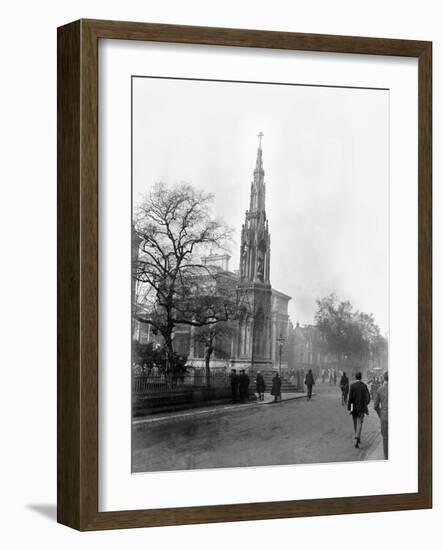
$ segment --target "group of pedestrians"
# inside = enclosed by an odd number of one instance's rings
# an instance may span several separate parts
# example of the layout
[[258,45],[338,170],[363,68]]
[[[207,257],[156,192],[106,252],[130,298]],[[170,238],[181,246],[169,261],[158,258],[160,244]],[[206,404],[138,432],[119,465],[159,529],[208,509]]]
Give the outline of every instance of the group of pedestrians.
[[338,376],[338,373],[336,368],[323,368],[321,371],[321,375],[322,383],[324,384],[327,379],[330,385],[336,385]]
[[[369,414],[369,405],[372,399],[374,405],[374,409],[380,420],[380,426],[383,443],[383,452],[386,460],[388,457],[388,373],[384,374],[382,383],[378,378],[370,380],[371,388],[362,381],[362,376],[361,372],[356,373],[354,382],[351,385],[347,374],[343,370],[339,383],[341,394],[341,404],[346,407],[352,417],[354,432],[354,447],[359,448],[361,441],[361,436],[365,417]],[[332,369],[327,369],[331,374],[330,379],[334,384],[334,373]],[[322,374],[322,380],[324,381],[327,372],[324,368]]]
[[[249,401],[249,394],[250,378],[244,369],[240,370],[239,375],[236,369],[232,369],[230,376],[231,394],[233,403]],[[258,397],[256,398],[260,401],[264,401],[264,396],[266,389],[266,384],[263,375],[258,370],[255,381],[255,391]],[[281,379],[278,373],[275,373],[272,382],[271,395],[275,396],[273,401],[277,401],[281,400]]]
[[236,369],[232,369],[230,376],[230,381],[232,401],[235,403],[239,401],[244,402],[249,399],[249,391],[250,379],[245,370],[241,370],[238,375]]
[[[281,388],[282,382],[281,378],[276,371],[272,380],[272,386],[271,393],[274,397],[274,401],[281,401]],[[306,375],[304,382],[306,386],[307,396],[307,401],[311,400],[313,387],[315,384],[315,378],[313,374],[312,369],[309,369]]]
[[[363,375],[359,372],[355,375],[356,381],[349,386],[349,380],[344,372],[340,384],[342,392],[342,403],[347,404],[347,408],[353,419],[354,435],[354,447],[359,448],[364,420],[369,413],[369,405],[371,401],[371,395],[368,386],[361,380]],[[384,458],[388,460],[388,373],[384,373],[383,384],[376,390],[374,401],[374,409],[380,420],[380,426],[383,444],[383,450]],[[349,390],[349,399],[347,396]]]
[[[231,369],[230,380],[232,403],[249,401],[249,393],[250,379],[244,369],[238,374],[236,369]],[[275,372],[272,381],[270,394],[274,397],[274,402],[281,401],[282,397],[282,380],[278,372]],[[255,390],[258,401],[264,401],[264,395],[266,391],[266,384],[263,375],[258,370],[255,381]],[[311,400],[313,388],[315,384],[315,378],[311,368],[306,375],[304,382],[306,386],[307,396],[307,401]]]
[[[371,393],[368,387],[362,380],[361,372],[355,373],[355,381],[351,384],[346,372],[342,372],[339,384],[341,392],[341,402],[347,409],[352,417],[354,432],[354,448],[360,448],[362,432],[365,417],[369,414],[369,405],[371,401]],[[372,400],[374,404],[374,409],[380,420],[380,426],[383,443],[383,452],[386,460],[388,456],[388,373],[384,373],[383,382],[372,394]],[[249,393],[250,379],[244,368],[238,375],[236,369],[232,369],[230,377],[232,398],[233,403],[249,401]],[[274,402],[281,401],[282,397],[281,392],[282,380],[278,372],[275,372],[272,381],[271,394],[274,398]],[[258,400],[263,401],[266,385],[263,375],[258,370],[255,381],[255,390],[258,396]],[[309,368],[304,381],[307,394],[307,400],[311,401],[315,378],[313,372]]]

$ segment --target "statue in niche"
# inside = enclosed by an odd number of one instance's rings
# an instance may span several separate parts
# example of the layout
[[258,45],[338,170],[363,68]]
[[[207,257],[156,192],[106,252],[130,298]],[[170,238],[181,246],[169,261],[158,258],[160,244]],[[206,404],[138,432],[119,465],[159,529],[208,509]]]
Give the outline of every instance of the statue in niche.
[[260,281],[264,281],[264,264],[265,260],[266,244],[264,239],[262,239],[259,244],[258,249],[257,275]]
[[258,260],[257,273],[258,277],[262,282],[264,278],[264,258],[262,253],[259,253]]
[[241,253],[241,275],[242,277],[246,276],[246,272],[247,252],[247,247],[246,243],[243,243]]

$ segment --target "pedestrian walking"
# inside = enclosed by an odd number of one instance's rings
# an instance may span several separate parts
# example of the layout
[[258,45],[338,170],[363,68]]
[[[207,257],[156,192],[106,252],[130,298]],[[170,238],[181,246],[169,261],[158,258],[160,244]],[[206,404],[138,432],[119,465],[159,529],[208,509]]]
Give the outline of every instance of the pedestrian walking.
[[249,377],[246,373],[244,369],[240,371],[239,380],[239,393],[240,401],[244,401],[248,399],[249,397]]
[[343,372],[340,380],[341,398],[342,405],[347,405],[347,402],[349,390],[349,380],[345,372]]
[[334,386],[336,386],[337,380],[337,370],[335,369],[333,369],[333,375],[332,373],[333,382]]
[[238,395],[239,377],[237,373],[236,369],[231,369],[230,378],[231,391],[232,403],[236,403],[238,399]]
[[265,382],[262,374],[258,370],[257,375],[255,383],[256,381],[256,393],[258,394],[258,398],[260,401],[264,400],[264,393],[266,389]]
[[297,390],[302,390],[303,383],[300,370],[298,368],[296,371],[296,380]]
[[313,374],[311,369],[309,369],[305,379],[305,384],[307,388],[307,398],[308,402],[311,399],[312,395],[312,389],[314,384],[315,386],[315,382]]
[[361,441],[361,434],[365,415],[369,415],[368,404],[370,403],[371,399],[368,387],[361,380],[362,376],[361,372],[357,372],[355,376],[356,380],[350,387],[348,406],[348,410],[352,416],[353,420],[354,430],[355,447],[358,448]]
[[274,397],[274,402],[279,401],[281,401],[281,379],[278,373],[276,372],[272,380],[272,386],[271,393]]
[[383,378],[383,383],[377,391],[374,402],[374,409],[380,418],[381,432],[383,443],[383,449],[384,457],[387,461],[388,457],[388,374],[386,371]]
[[371,394],[372,400],[375,400],[375,397],[379,388],[380,388],[381,384],[378,377],[374,377],[372,381],[371,388]]

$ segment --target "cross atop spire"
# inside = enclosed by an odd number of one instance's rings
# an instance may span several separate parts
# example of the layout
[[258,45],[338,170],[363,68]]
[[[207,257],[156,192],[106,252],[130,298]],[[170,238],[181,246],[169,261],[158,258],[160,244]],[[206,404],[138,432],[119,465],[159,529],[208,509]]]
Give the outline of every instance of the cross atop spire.
[[254,174],[263,173],[264,176],[262,160],[262,149],[261,145],[262,139],[264,136],[263,132],[260,131],[257,137],[258,137],[259,141],[259,146],[257,150],[256,168],[255,169]]
[[260,131],[259,135],[258,133],[259,142],[259,146],[261,149],[261,143],[262,139],[264,136],[263,132]]
[[263,158],[263,154],[261,142],[264,135],[261,131],[258,135],[259,141],[259,145],[257,149],[256,165],[253,173],[254,175],[254,179],[251,185],[251,191],[250,212],[265,211],[265,185],[264,181]]

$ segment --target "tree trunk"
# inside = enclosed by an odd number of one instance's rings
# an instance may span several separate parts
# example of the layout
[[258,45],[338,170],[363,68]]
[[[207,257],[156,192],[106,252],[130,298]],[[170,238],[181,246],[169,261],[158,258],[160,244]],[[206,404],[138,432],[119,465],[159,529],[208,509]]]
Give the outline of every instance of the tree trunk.
[[206,380],[206,384],[209,388],[210,384],[210,359],[213,352],[213,348],[211,346],[207,346],[206,348],[205,355],[205,366]]
[[173,378],[172,374],[173,358],[173,350],[172,335],[172,331],[169,333],[164,335],[165,344],[167,352],[166,357],[166,363],[165,367],[166,367],[165,377],[168,383],[172,387]]

